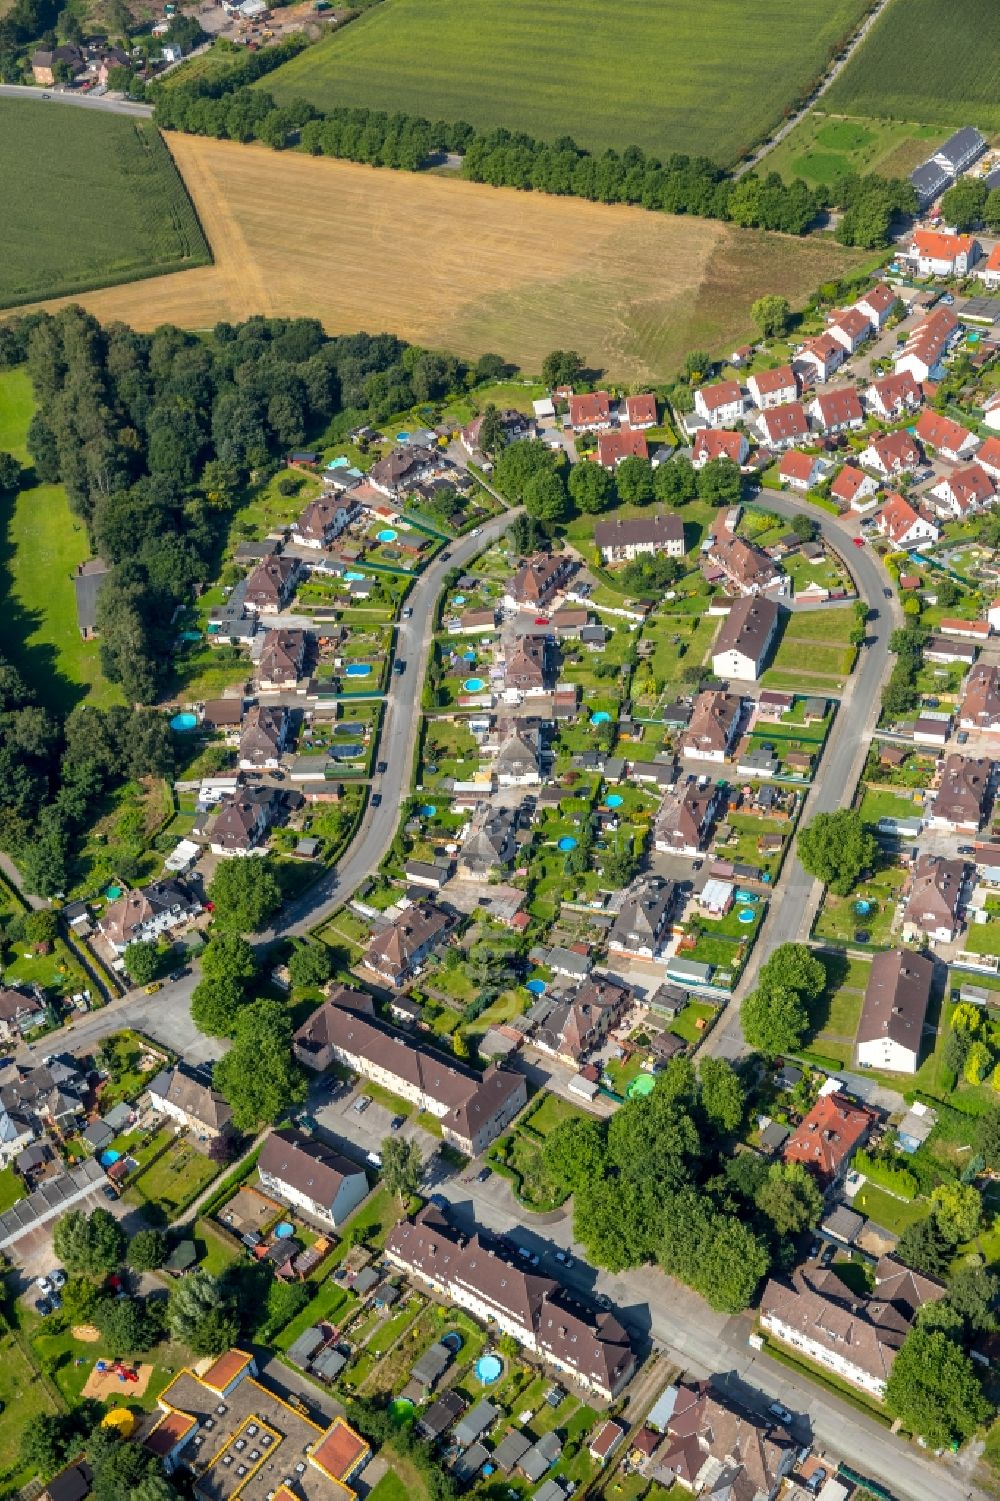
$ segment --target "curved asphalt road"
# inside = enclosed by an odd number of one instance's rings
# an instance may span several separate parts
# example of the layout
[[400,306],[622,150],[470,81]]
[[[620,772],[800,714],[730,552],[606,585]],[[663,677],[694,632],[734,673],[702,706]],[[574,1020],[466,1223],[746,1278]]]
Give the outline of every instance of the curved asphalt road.
[[95,97],[70,91],[63,91],[57,87],[45,88],[35,86],[0,84],[0,97],[33,101],[37,103],[56,103],[116,114],[142,118],[152,118],[153,110],[150,105],[121,98]]
[[[904,620],[896,598],[885,599],[889,578],[869,547],[855,547],[853,539],[860,534],[856,524],[844,523],[809,504],[769,492],[761,497],[762,504],[787,517],[803,513],[817,521],[824,539],[841,557],[855,581],[860,598],[879,614],[867,627],[867,643],[860,651],[860,659],[841,700],[814,782],[808,792],[803,817],[811,820],[818,812],[831,812],[848,805],[866,756],[879,713],[881,690],[891,668],[889,641],[892,631]],[[786,859],[779,884],[750,961],[721,1020],[706,1040],[703,1051],[726,1058],[737,1059],[747,1051],[739,1021],[740,1002],[753,988],[759,965],[782,942],[806,941],[822,891],[821,883],[804,872],[793,847]]]

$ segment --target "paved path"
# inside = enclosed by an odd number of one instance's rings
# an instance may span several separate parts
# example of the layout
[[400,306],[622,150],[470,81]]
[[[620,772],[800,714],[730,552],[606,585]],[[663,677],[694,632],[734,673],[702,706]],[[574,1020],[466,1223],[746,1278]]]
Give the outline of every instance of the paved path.
[[140,118],[151,118],[153,113],[152,106],[140,102],[104,96],[94,97],[88,94],[81,94],[56,88],[46,89],[36,86],[0,84],[0,98],[32,100],[38,103],[56,103]]
[[753,155],[736,169],[733,176],[737,178],[754,169],[800,122],[827,91],[851,59],[891,0],[880,0],[875,9],[865,18],[843,53],[834,59],[821,82],[797,112],[785,121]]
[[[767,492],[760,495],[760,503],[782,515],[806,514],[818,522],[824,540],[839,554],[853,577],[861,599],[878,611],[878,618],[867,625],[867,643],[860,651],[860,660],[844,692],[815,778],[807,794],[803,818],[810,821],[818,812],[833,812],[848,803],[863,766],[878,717],[882,687],[892,667],[888,638],[903,618],[897,600],[883,597],[889,579],[869,547],[855,548],[853,538],[859,534],[856,522],[836,519],[806,502]],[[753,988],[760,964],[778,944],[807,940],[822,892],[822,884],[807,874],[797,859],[794,842],[784,864],[780,880],[749,962],[730,1004],[703,1046],[703,1051],[726,1058],[739,1058],[746,1050],[739,1019],[741,1001]]]

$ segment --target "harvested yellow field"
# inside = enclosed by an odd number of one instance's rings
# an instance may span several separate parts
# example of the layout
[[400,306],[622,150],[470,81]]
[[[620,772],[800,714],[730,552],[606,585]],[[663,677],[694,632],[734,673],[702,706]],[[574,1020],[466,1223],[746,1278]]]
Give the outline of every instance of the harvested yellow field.
[[215,265],[87,294],[76,299],[104,320],[121,319],[141,329],[167,322],[198,329],[256,314],[318,317],[329,332],[390,331],[416,343],[474,357],[489,349],[533,372],[552,347],[574,347],[594,366],[621,380],[667,377],[693,347],[723,353],[749,336],[749,305],[765,291],[781,292],[795,305],[814,287],[855,265],[858,258],[829,241],[801,240],[735,229],[722,224],[494,188],[444,177],[410,174],[172,133],[167,141],[187,184],[215,257]]

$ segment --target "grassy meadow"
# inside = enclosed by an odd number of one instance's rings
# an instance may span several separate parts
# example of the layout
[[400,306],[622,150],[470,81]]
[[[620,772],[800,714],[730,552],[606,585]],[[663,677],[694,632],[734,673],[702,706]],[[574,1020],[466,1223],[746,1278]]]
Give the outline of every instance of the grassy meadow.
[[912,120],[952,127],[975,124],[985,133],[1000,131],[1000,91],[997,86],[1000,51],[1000,9],[995,0],[954,0],[944,8],[939,0],[892,0],[872,32],[824,97],[824,104],[833,110],[885,119]]
[[189,199],[160,134],[149,121],[29,101],[0,98],[0,182],[4,182],[4,253],[0,260],[0,307],[207,263],[208,248]]
[[846,171],[875,172],[888,176],[907,176],[944,138],[945,133],[940,126],[917,124],[911,121],[892,121],[831,115],[814,108],[766,157],[762,166],[768,171],[776,171],[787,181],[801,176],[810,186],[828,186]]
[[762,0],[751,8],[736,0],[714,0],[710,10],[696,0],[627,0],[610,7],[593,0],[566,0],[543,8],[517,0],[385,0],[341,32],[333,33],[260,83],[282,103],[302,97],[321,108],[364,105],[488,127],[503,126],[552,141],[566,134],[593,151],[637,145],[660,157],[676,150],[733,163],[778,124],[787,108],[806,93],[865,12],[865,0],[829,0],[821,7],[798,5],[795,0]]
[[[91,556],[84,526],[70,511],[65,491],[58,485],[33,485],[12,496],[0,496],[0,596],[5,620],[0,653],[22,672],[48,708],[64,713],[84,697],[100,705],[116,700],[116,692],[101,674],[98,643],[82,641],[77,626],[73,574],[78,563]],[[35,401],[25,368],[0,373],[0,449],[14,453],[23,463],[29,462],[25,440]]]
[[196,330],[253,314],[318,317],[330,332],[389,329],[418,344],[474,357],[491,350],[535,373],[550,349],[572,346],[590,363],[623,380],[661,379],[673,374],[693,347],[725,352],[751,337],[750,305],[761,293],[780,289],[795,306],[818,284],[858,266],[860,257],[828,240],[767,235],[714,222],[499,189],[448,178],[399,172],[173,133],[169,143],[214,248],[213,266],[77,297],[102,320],[121,319],[140,329],[171,321]]

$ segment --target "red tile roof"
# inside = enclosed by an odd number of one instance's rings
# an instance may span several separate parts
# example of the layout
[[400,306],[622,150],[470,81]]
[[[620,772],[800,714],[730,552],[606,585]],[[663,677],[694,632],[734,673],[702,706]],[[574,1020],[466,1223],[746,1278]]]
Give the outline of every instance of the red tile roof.
[[731,380],[700,388],[699,394],[704,405],[710,412],[724,406],[742,401],[742,390],[738,382]]
[[784,1147],[783,1156],[785,1162],[800,1162],[816,1172],[822,1180],[836,1177],[855,1149],[865,1138],[875,1119],[873,1113],[839,1093],[832,1093],[820,1098],[802,1121]]
[[610,411],[608,393],[603,391],[571,396],[569,403],[569,418],[571,426],[576,427],[592,422],[608,420]]
[[749,379],[753,381],[758,392],[762,395],[768,395],[788,387],[797,388],[797,381],[791,365],[785,364],[774,369],[757,371]]
[[311,1462],[333,1479],[343,1481],[349,1477],[369,1452],[369,1446],[366,1440],[353,1430],[343,1418],[337,1417],[310,1455]]
[[779,474],[782,479],[800,480],[807,483],[812,475],[815,462],[814,457],[796,449],[791,449],[784,456],[779,467]]
[[648,456],[647,440],[644,433],[628,427],[622,427],[617,429],[601,433],[598,440],[598,462],[605,467],[612,467],[625,458],[634,456],[645,460]]
[[625,405],[627,420],[630,425],[636,425],[648,423],[655,424],[657,417],[657,408],[655,395],[649,394],[637,394],[625,398]]
[[916,424],[916,434],[922,441],[938,449],[947,449],[953,452],[958,452],[971,436],[970,432],[960,424],[944,414],[926,408],[921,411]]
[[914,234],[912,242],[920,256],[944,260],[953,260],[961,254],[968,254],[974,242],[972,236],[965,234],[954,234],[925,230],[917,230]]
[[743,434],[725,429],[702,429],[693,442],[693,458],[697,461],[704,459],[708,461],[725,457],[739,464],[746,440]]

